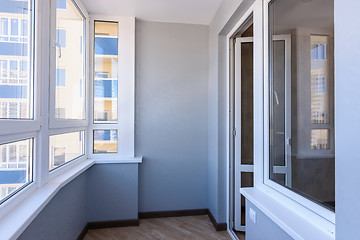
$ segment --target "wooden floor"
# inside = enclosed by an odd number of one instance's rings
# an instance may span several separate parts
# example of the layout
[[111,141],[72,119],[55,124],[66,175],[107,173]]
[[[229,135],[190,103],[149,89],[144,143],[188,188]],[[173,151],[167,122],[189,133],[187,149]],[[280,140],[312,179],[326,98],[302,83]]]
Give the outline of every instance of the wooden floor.
[[226,240],[231,239],[226,230],[217,232],[214,228],[207,215],[202,215],[200,216],[179,217],[165,218],[141,219],[140,222],[140,226],[132,227],[111,228],[103,229],[89,230],[84,240],[141,240],[155,239],[162,240],[202,240],[200,239],[209,240]]

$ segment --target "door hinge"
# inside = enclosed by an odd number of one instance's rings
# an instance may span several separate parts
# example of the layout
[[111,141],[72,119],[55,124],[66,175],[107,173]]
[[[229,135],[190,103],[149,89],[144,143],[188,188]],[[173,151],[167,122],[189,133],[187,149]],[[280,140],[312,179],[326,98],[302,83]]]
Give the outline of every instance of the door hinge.
[[232,135],[235,136],[236,136],[236,129],[232,130]]

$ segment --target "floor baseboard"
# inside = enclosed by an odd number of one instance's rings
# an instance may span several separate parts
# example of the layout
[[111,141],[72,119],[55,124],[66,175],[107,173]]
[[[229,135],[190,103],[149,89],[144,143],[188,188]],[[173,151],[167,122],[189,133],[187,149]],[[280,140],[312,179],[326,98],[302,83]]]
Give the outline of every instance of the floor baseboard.
[[144,212],[139,212],[138,216],[140,220],[141,219],[157,218],[172,217],[190,216],[203,215],[207,215],[208,213],[208,209],[194,209],[190,210],[182,210],[168,211],[164,211]]
[[227,229],[227,224],[225,223],[218,223],[212,214],[210,210],[208,210],[208,214],[209,218],[213,225],[216,231],[226,231]]
[[77,239],[78,240],[83,240],[85,237],[88,231],[88,224],[87,222],[83,229],[81,233],[79,235]]
[[118,220],[108,221],[90,222],[88,224],[88,229],[92,229],[109,228],[122,227],[135,226],[139,226],[139,219],[132,219],[128,220]]

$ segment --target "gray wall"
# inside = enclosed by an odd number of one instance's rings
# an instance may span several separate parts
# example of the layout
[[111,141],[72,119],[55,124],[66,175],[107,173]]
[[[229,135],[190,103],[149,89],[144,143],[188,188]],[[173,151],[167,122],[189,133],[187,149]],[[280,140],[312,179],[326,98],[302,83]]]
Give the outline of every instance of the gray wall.
[[88,171],[88,221],[91,222],[102,221],[121,220],[138,219],[138,164],[99,164],[91,167]]
[[136,28],[136,154],[144,157],[143,163],[139,167],[139,212],[208,208],[208,162],[207,129],[208,115],[207,111],[208,85],[208,26],[198,25],[147,22],[137,21]]
[[72,240],[77,238],[87,223],[87,174],[86,171],[61,189],[26,229],[18,239],[30,240],[34,239],[39,240]]
[[343,240],[359,239],[359,225],[360,207],[359,203],[360,195],[360,190],[359,186],[360,180],[360,166],[359,143],[360,129],[359,125],[360,119],[360,99],[359,95],[360,83],[359,77],[360,73],[359,63],[360,61],[360,16],[359,12],[360,6],[360,1],[348,0],[335,0],[335,90],[335,123],[336,149],[335,153],[336,159],[335,165],[336,191],[336,239]]
[[[293,239],[286,233],[276,224],[269,218],[265,215],[249,201],[247,199],[246,204],[246,240],[289,240]],[[257,213],[256,218],[256,224],[252,222],[249,218],[249,214],[248,213],[250,208],[251,208]]]

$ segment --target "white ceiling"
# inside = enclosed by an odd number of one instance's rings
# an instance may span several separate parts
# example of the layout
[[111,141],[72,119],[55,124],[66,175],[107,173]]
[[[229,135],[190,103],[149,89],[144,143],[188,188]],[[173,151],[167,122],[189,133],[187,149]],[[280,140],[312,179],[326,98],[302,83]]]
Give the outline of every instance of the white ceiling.
[[120,16],[134,16],[138,19],[148,21],[185,23],[209,25],[217,10],[223,0],[82,0],[89,13],[98,14],[102,14]]

